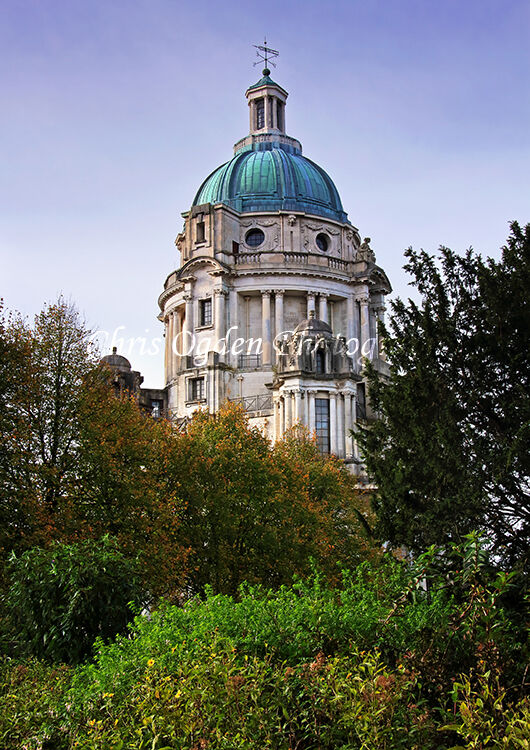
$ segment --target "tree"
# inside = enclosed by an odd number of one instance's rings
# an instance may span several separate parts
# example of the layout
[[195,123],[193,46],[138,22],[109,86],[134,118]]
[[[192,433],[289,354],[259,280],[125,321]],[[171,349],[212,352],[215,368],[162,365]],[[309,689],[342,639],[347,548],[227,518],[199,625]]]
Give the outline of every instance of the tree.
[[122,554],[115,540],[104,536],[101,540],[87,540],[70,546],[57,542],[46,549],[35,547],[17,557],[13,554],[10,560],[11,586],[5,601],[7,612],[12,621],[12,629],[20,653],[58,661],[77,663],[90,656],[96,638],[109,639],[124,631],[134,615],[131,604],[140,607],[142,603],[142,593],[136,560]]
[[429,254],[408,249],[406,266],[421,297],[420,303],[398,300],[393,303],[389,329],[383,327],[384,345],[390,364],[390,376],[384,379],[369,367],[371,403],[380,418],[359,434],[368,472],[377,486],[375,504],[382,538],[420,551],[435,543],[460,542],[472,529],[485,529],[496,551],[506,562],[524,564],[529,558],[530,525],[529,470],[530,418],[528,353],[530,349],[530,224],[523,229],[514,222],[500,261],[483,260],[471,250],[461,257],[445,247],[440,249],[440,264]]
[[258,582],[273,588],[291,580],[294,574],[309,572],[311,557],[332,574],[337,572],[337,561],[358,560],[369,546],[353,508],[363,509],[363,501],[357,497],[349,476],[334,459],[320,456],[314,443],[307,438],[289,438],[273,448],[260,430],[249,425],[247,417],[240,407],[227,403],[213,416],[203,412],[196,412],[187,430],[176,438],[169,466],[175,490],[183,505],[181,520],[182,545],[189,550],[187,588],[188,594],[203,593],[206,585],[213,586],[213,591],[234,594],[243,581]]
[[179,584],[183,557],[176,534],[178,511],[167,488],[167,478],[164,471],[172,435],[168,423],[155,421],[142,413],[133,397],[114,398],[109,379],[110,373],[99,365],[99,355],[89,344],[89,332],[73,306],[60,299],[56,304],[46,306],[36,318],[33,327],[18,317],[2,318],[0,344],[17,367],[10,376],[0,369],[0,437],[3,447],[0,462],[0,505],[5,524],[0,531],[4,559],[10,551],[21,552],[34,546],[45,547],[55,540],[69,543],[110,533],[118,539],[127,553],[139,557],[141,573],[152,594],[172,594]]

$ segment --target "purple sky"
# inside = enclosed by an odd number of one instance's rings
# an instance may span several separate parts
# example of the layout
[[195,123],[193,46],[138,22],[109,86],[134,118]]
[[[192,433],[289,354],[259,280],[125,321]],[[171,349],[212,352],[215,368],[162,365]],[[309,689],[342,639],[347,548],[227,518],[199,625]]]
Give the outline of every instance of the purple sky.
[[[286,115],[287,132],[302,141],[305,155],[323,166],[333,177],[351,221],[371,242],[398,295],[407,296],[407,278],[402,269],[404,249],[409,246],[435,251],[441,243],[460,251],[470,247],[497,258],[511,219],[530,222],[530,44],[530,3],[522,0],[380,0],[231,2],[160,0],[4,0],[0,10],[0,49],[3,114],[0,123],[0,217],[1,291],[7,306],[31,315],[61,293],[75,301],[91,326],[111,332],[120,325],[125,339],[160,336],[157,300],[165,278],[178,262],[173,242],[200,182],[217,166],[231,157],[233,143],[249,131],[244,90],[261,76],[252,45],[264,37],[282,54],[272,77],[290,92]],[[162,386],[162,356],[142,355],[138,344],[131,354],[133,366],[143,372],[147,385]]]

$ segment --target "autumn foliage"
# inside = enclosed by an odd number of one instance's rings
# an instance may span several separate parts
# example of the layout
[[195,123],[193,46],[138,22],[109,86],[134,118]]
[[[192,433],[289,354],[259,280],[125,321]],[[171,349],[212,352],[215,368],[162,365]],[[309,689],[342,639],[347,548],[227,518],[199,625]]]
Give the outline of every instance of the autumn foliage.
[[75,543],[111,534],[126,555],[139,558],[144,584],[154,601],[159,595],[178,600],[212,587],[215,592],[235,593],[243,580],[275,587],[309,571],[312,559],[333,579],[337,574],[337,563],[353,564],[373,553],[366,530],[371,524],[367,503],[344,466],[334,458],[321,456],[309,435],[294,432],[273,447],[260,429],[251,426],[245,413],[233,404],[225,404],[216,415],[197,411],[184,433],[165,420],[154,420],[141,411],[132,395],[116,398],[109,383],[109,372],[99,365],[99,355],[90,345],[89,332],[74,308],[61,300],[38,315],[33,326],[18,317],[2,317],[0,339],[4,354],[0,377],[0,423],[3,450],[0,465],[1,514],[0,545],[3,557],[56,542]]

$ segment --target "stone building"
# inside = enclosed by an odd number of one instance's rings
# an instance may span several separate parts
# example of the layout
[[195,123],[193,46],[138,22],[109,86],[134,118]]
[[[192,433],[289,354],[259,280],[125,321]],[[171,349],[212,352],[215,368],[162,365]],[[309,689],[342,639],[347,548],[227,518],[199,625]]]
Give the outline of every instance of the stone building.
[[377,337],[377,321],[383,317],[385,295],[392,291],[385,272],[376,265],[369,238],[363,239],[348,219],[333,181],[321,167],[302,155],[301,142],[286,134],[286,91],[271,79],[269,69],[263,70],[263,78],[246,90],[250,124],[249,134],[234,144],[234,157],[213,171],[201,184],[189,210],[183,213],[184,227],[176,239],[181,265],[168,276],[159,299],[160,319],[165,325],[165,376],[168,413],[177,421],[183,421],[198,407],[214,413],[225,399],[240,400],[253,421],[263,426],[273,440],[299,422],[315,432],[322,451],[331,452],[355,464],[358,456],[349,430],[365,410],[365,387],[362,375],[362,357],[370,357],[378,368],[386,367]]
[[113,347],[112,353],[101,358],[100,363],[110,370],[110,382],[115,396],[119,398],[133,396],[143,411],[155,418],[160,418],[166,415],[166,393],[163,389],[141,388],[144,379],[140,372],[133,370],[130,361],[125,357],[117,353],[117,347]]

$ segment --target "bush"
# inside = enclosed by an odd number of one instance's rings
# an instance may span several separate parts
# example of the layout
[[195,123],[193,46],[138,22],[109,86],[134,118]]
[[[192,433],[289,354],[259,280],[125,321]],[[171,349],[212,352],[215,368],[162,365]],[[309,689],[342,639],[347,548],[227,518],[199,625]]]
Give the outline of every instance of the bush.
[[107,639],[124,632],[133,615],[131,604],[139,608],[142,599],[138,581],[136,562],[125,557],[118,549],[115,541],[105,535],[99,540],[91,540],[69,545],[57,543],[46,549],[34,548],[18,556],[12,555],[9,567],[11,583],[5,602],[16,652],[58,662],[78,663],[90,655],[96,638]]

